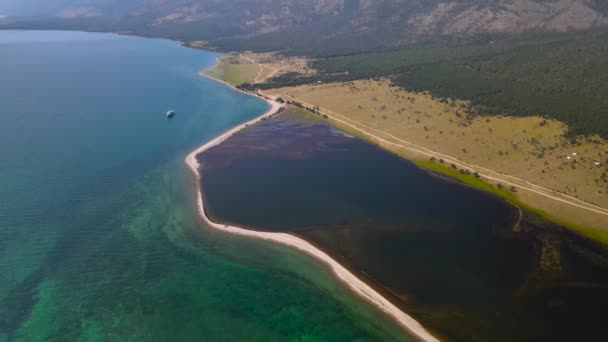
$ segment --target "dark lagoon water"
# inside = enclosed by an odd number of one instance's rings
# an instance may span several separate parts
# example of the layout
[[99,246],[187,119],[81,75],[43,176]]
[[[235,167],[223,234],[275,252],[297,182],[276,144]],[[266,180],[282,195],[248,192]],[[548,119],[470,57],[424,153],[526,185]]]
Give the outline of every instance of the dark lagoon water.
[[308,240],[335,256],[425,325],[449,340],[466,341],[544,341],[601,340],[604,336],[602,318],[608,303],[608,253],[605,248],[583,240],[525,211],[518,225],[519,210],[500,199],[419,169],[414,165],[361,140],[354,138],[293,108],[286,113],[247,129],[198,156],[202,164],[202,190],[205,195],[208,213],[216,220],[259,230],[291,232]]
[[[327,269],[305,255],[267,243],[227,235],[205,228],[196,216],[194,180],[182,161],[192,149],[222,132],[265,111],[267,104],[197,75],[197,71],[211,65],[218,54],[187,49],[174,42],[93,33],[0,31],[0,341],[168,341],[383,340],[408,340],[397,326],[339,284]],[[172,107],[177,110],[177,116],[168,122],[163,113]]]

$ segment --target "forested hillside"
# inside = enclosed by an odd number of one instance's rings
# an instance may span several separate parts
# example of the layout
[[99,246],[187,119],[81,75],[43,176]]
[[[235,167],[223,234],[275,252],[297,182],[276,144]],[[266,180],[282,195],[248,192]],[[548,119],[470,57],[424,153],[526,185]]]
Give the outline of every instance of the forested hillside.
[[499,40],[487,38],[439,42],[417,45],[401,50],[350,55],[317,59],[312,64],[321,74],[311,77],[301,77],[296,74],[288,74],[271,80],[265,87],[276,87],[306,83],[341,81],[381,77],[390,77],[394,84],[416,91],[430,91],[436,96],[471,100],[479,114],[504,114],[520,116],[535,115],[545,115],[561,120],[570,126],[570,136],[596,134],[608,139],[608,62],[608,29],[590,32],[554,34],[534,34]]
[[517,33],[535,31],[543,32],[582,30],[608,24],[608,5],[602,0],[330,0],[61,0],[1,0],[0,14],[10,17],[3,27],[72,28],[106,31],[118,31],[149,36],[158,36],[184,40],[207,40],[217,47],[226,50],[249,49],[259,51],[289,50],[293,54],[340,54],[381,49],[392,49],[416,42],[445,37],[462,37],[485,34]]

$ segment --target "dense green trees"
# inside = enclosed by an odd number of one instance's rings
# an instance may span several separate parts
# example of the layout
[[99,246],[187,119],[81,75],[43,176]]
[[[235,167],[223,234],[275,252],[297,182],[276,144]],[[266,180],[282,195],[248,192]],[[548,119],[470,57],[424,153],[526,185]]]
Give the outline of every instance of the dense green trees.
[[435,96],[470,99],[480,114],[543,115],[561,120],[569,125],[571,136],[582,134],[598,134],[608,139],[608,29],[564,34],[530,34],[514,38],[504,38],[488,37],[465,41],[449,41],[415,45],[402,50],[356,54],[316,59],[313,66],[322,72],[313,78],[289,73],[273,80],[266,87],[272,87],[316,82],[343,81],[380,77],[390,77],[395,84],[411,90],[420,91],[430,90]]

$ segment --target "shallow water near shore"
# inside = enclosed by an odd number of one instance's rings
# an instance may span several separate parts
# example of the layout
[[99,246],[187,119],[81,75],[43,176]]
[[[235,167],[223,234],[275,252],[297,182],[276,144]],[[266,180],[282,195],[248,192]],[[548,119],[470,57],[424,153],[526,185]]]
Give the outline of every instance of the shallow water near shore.
[[[605,248],[580,238],[526,211],[519,221],[520,210],[501,199],[420,169],[413,164],[331,127],[317,116],[292,108],[286,113],[247,129],[199,155],[201,166],[202,188],[208,214],[217,221],[256,230],[290,232],[311,242],[332,255],[374,286],[426,327],[449,340],[518,341],[601,339],[603,335],[601,317],[608,300],[608,253]],[[248,192],[234,191],[247,186]]]
[[[0,31],[0,118],[0,245],[0,340],[143,340],[147,341],[254,340],[408,340],[401,329],[335,280],[327,269],[304,254],[268,243],[232,236],[204,228],[196,214],[194,179],[184,164],[184,157],[193,149],[222,132],[267,110],[264,102],[197,75],[197,71],[213,64],[218,54],[184,48],[175,42],[103,34],[66,32]],[[176,109],[177,117],[168,121],[163,114],[169,109]]]

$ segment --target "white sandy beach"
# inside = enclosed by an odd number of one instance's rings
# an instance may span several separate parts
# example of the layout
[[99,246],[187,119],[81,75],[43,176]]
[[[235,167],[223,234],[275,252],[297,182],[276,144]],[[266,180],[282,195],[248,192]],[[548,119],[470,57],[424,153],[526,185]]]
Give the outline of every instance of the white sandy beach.
[[199,164],[195,156],[224,141],[245,127],[252,125],[278,112],[282,105],[276,102],[264,99],[272,106],[269,110],[261,116],[233,128],[229,130],[195,150],[186,157],[186,162],[197,178],[197,203],[199,213],[202,218],[210,227],[230,233],[270,241],[300,250],[321,261],[330,267],[337,278],[344,283],[357,294],[365,299],[393,318],[407,331],[413,336],[423,341],[439,341],[413,318],[402,311],[370,286],[361,280],[327,254],[301,238],[285,233],[262,232],[249,230],[239,227],[215,223],[205,214],[203,199],[200,188]]

